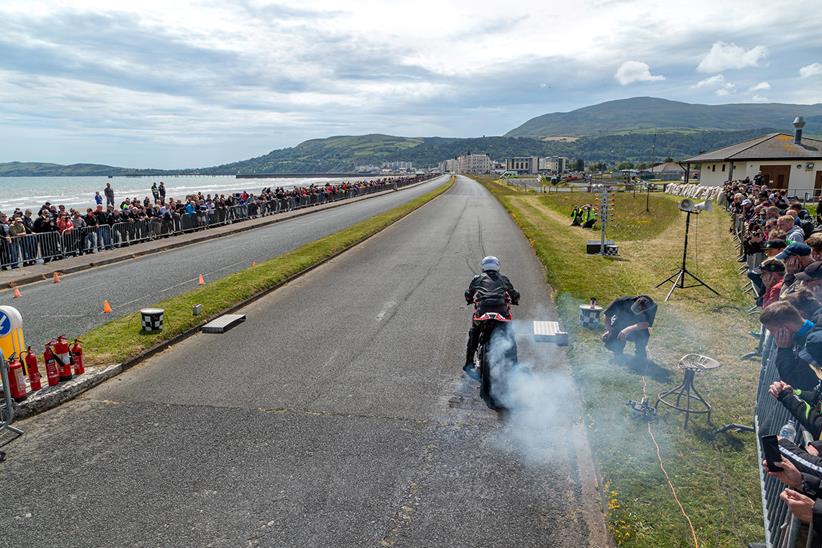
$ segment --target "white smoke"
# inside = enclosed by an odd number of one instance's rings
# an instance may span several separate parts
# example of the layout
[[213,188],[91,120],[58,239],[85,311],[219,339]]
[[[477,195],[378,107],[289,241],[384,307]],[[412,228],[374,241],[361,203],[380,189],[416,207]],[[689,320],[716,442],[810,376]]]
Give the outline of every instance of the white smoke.
[[[567,369],[554,370],[555,363],[542,363],[538,366],[522,360],[511,368],[508,354],[513,348],[513,339],[506,336],[500,328],[493,334],[491,347],[488,355],[494,380],[492,394],[506,409],[504,427],[496,432],[492,442],[498,449],[517,454],[526,464],[543,464],[568,452],[568,444],[574,444],[570,437],[576,435],[575,423],[579,418],[578,400],[574,383]],[[519,321],[508,325],[511,333],[531,337],[530,322]],[[540,352],[547,361],[551,360],[549,352]]]

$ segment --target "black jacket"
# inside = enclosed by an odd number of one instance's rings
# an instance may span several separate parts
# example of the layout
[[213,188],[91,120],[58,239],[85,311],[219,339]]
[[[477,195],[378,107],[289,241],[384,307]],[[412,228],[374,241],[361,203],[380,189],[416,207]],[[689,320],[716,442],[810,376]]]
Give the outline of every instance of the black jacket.
[[507,306],[509,301],[514,304],[518,304],[520,296],[519,292],[515,290],[509,279],[505,276],[495,271],[486,271],[474,277],[468,287],[464,294],[467,303],[477,302],[478,310],[486,308],[496,308],[502,306]]

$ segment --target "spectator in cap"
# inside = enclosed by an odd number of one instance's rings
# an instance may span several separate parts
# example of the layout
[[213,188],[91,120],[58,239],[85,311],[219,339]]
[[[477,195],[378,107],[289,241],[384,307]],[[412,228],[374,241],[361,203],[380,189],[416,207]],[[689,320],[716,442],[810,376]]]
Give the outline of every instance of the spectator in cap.
[[641,365],[647,362],[647,354],[646,350],[650,335],[649,329],[653,324],[657,309],[656,303],[648,296],[641,295],[639,296],[626,296],[615,299],[604,312],[606,331],[602,336],[602,340],[605,344],[606,348],[614,353],[614,359],[617,363],[623,360],[623,353],[627,340],[635,343],[635,361]]
[[815,326],[812,321],[804,319],[798,311],[789,303],[785,301],[777,301],[765,308],[760,316],[760,322],[773,336],[777,352],[775,362],[781,380],[791,386],[807,390],[813,389],[818,382],[816,375],[809,369],[807,361],[798,356],[796,349],[805,347],[805,339]]
[[762,305],[763,309],[768,307],[769,305],[778,300],[781,288],[783,284],[785,272],[785,264],[775,257],[764,260],[760,268],[762,281],[766,289],[762,301]]
[[822,305],[808,288],[804,287],[800,287],[797,291],[790,293],[785,296],[784,300],[794,306],[804,319],[813,321],[816,324],[815,318],[820,311]]
[[801,282],[802,287],[806,288],[811,291],[816,298],[822,300],[822,261],[816,261],[807,266],[802,272],[796,274],[796,280]]
[[786,272],[785,280],[780,295],[782,297],[789,291],[793,289],[796,274],[802,271],[814,261],[810,258],[811,248],[807,245],[803,243],[791,243],[775,257],[785,262]]
[[787,246],[787,244],[784,239],[770,239],[762,244],[763,249],[765,253],[768,257],[774,257],[783,251]]

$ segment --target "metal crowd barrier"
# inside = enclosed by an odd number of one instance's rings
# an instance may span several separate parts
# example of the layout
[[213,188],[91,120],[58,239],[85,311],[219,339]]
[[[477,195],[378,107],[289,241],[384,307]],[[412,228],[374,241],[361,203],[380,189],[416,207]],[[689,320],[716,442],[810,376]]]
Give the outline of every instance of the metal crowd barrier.
[[59,232],[31,234],[0,240],[0,268],[17,268],[83,254],[108,250],[159,238],[256,218],[384,191],[404,187],[421,181],[410,180],[405,182],[391,182],[359,188],[353,188],[335,193],[327,192],[323,188],[316,193],[255,201],[244,204],[181,215],[175,212],[167,219],[154,218],[137,221],[119,222],[112,225],[76,228]]
[[[808,548],[812,545],[813,533],[812,529],[801,523],[790,512],[787,506],[778,496],[786,487],[776,479],[766,475],[760,464],[764,458],[760,436],[778,434],[782,426],[794,418],[790,412],[778,401],[769,395],[768,390],[771,384],[780,379],[776,366],[776,349],[772,337],[768,336],[763,351],[763,357],[756,400],[756,408],[754,422],[757,447],[757,467],[759,471],[764,523],[766,537],[765,541],[767,548],[797,548],[798,541],[802,536],[807,536],[806,544]],[[807,441],[811,441],[810,435],[804,431],[800,424],[796,424],[797,436],[793,441],[802,444]]]
[[[9,376],[8,364],[0,352],[0,379],[2,382],[3,391],[0,400],[0,449],[24,433],[23,431],[12,426],[14,418],[14,404],[9,386]],[[0,461],[4,460],[6,454],[0,451]],[[11,434],[11,438],[6,438],[7,431]]]

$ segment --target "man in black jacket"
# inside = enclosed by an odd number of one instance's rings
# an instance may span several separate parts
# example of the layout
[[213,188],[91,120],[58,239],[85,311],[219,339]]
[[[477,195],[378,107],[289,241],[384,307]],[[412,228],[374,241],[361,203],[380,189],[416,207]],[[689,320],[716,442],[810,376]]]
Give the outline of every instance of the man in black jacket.
[[604,312],[606,331],[602,336],[602,340],[607,348],[613,352],[615,361],[621,361],[627,340],[635,343],[635,358],[638,362],[645,363],[648,355],[646,350],[650,335],[649,329],[653,324],[658,306],[649,296],[639,295],[641,296],[626,296],[615,299]]
[[[509,303],[518,305],[520,296],[507,277],[499,273],[500,266],[498,258],[491,256],[486,256],[481,262],[482,273],[474,277],[464,295],[466,302],[475,304],[474,318],[479,317],[488,312],[494,312],[511,319]],[[479,379],[479,375],[474,366],[474,356],[478,347],[481,322],[472,319],[472,326],[469,332],[466,355],[466,360],[463,370],[467,375],[475,379]]]

